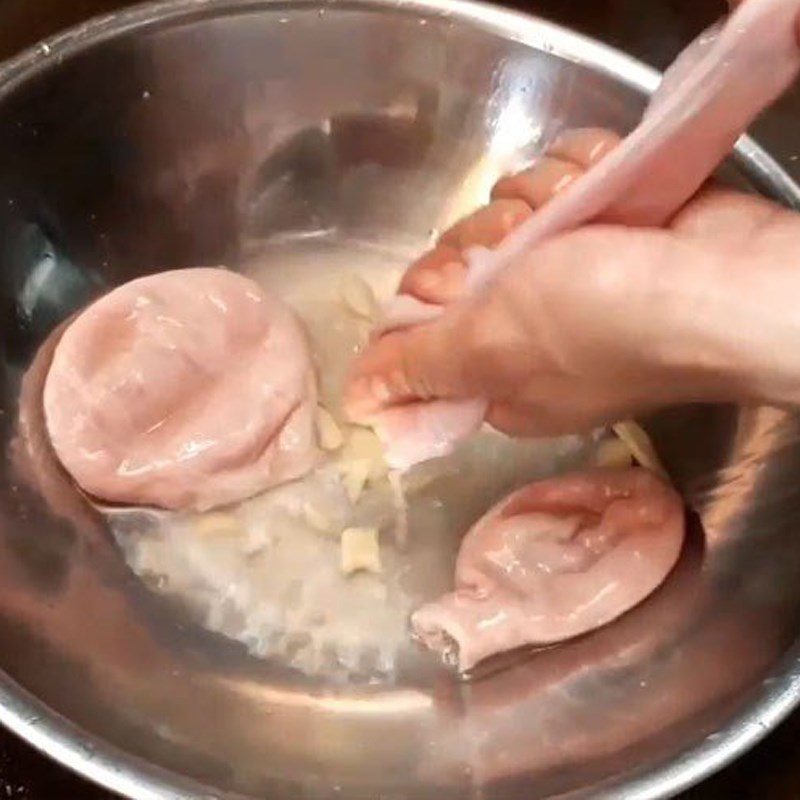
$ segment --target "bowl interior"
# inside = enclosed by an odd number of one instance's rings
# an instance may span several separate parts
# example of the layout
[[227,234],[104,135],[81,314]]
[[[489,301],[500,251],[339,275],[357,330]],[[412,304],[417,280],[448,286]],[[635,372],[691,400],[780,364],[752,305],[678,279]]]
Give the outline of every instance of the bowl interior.
[[[241,270],[259,256],[313,241],[325,269],[325,250],[374,245],[411,256],[424,249],[432,234],[483,202],[496,176],[529,161],[562,129],[600,124],[626,131],[637,119],[654,78],[647,70],[592,43],[536,20],[471,5],[222,3],[213,0],[134,10],[40,49],[0,76],[0,277],[3,362],[1,428],[6,453],[0,485],[0,666],[5,672],[2,719],[84,773],[135,796],[359,797],[547,797],[567,792],[590,795],[644,775],[716,736],[740,710],[770,699],[768,682],[799,633],[800,549],[796,545],[800,493],[792,477],[800,464],[795,419],[771,410],[695,407],[663,413],[649,422],[666,462],[697,513],[689,545],[675,573],[653,598],[612,626],[467,685],[434,668],[389,686],[340,686],[290,674],[197,627],[150,592],[127,570],[102,522],[37,449],[38,493],[27,485],[19,457],[20,423],[35,440],[36,412],[20,415],[41,380],[42,362],[34,356],[53,329],[92,297],[137,275],[174,267],[223,263]],[[749,147],[730,173],[733,180],[786,194],[786,184],[772,179],[770,160]]]

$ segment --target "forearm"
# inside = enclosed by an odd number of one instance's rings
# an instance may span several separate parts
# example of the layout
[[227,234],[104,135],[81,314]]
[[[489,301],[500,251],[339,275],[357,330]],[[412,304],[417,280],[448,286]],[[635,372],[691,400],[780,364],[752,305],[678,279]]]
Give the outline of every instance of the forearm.
[[760,402],[778,405],[800,405],[800,236],[788,236],[779,241],[758,241],[742,246],[737,254],[723,250],[717,256],[688,260],[674,272],[672,296],[664,311],[670,323],[663,330],[664,348],[669,366],[679,383],[674,389],[678,400]]

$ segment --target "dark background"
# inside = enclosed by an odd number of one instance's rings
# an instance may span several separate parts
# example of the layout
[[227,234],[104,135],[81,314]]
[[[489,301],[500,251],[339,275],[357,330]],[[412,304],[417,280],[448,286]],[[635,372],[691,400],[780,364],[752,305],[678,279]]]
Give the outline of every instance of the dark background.
[[[725,8],[721,0],[507,0],[505,4],[561,22],[627,51],[656,66],[664,67],[684,45]],[[800,711],[756,749],[723,772],[682,796],[687,800],[800,800]],[[84,782],[40,755],[8,733],[0,730],[0,800],[111,800],[111,795]],[[0,61],[41,38],[91,16],[131,4],[125,0],[0,0]],[[757,125],[756,137],[800,182],[800,85]]]

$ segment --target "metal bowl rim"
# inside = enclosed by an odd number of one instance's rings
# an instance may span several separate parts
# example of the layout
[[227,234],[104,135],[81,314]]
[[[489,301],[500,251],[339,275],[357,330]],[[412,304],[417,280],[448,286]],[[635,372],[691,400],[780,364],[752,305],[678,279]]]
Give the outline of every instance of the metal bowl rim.
[[[164,0],[140,4],[125,10],[93,18],[43,40],[0,64],[0,103],[19,86],[36,75],[93,46],[126,33],[159,24],[269,10],[309,8],[335,10],[386,10],[433,17],[453,18],[578,63],[583,63],[621,80],[646,95],[654,92],[661,73],[625,53],[564,27],[526,13],[500,8],[478,0],[233,0]],[[252,800],[236,793],[219,794],[208,787],[131,754],[77,726],[53,710],[0,669],[0,723],[35,748],[88,780],[132,800],[167,800],[224,798],[228,800]],[[674,796],[721,769],[761,741],[800,704],[800,638],[791,646],[772,674],[762,682],[758,696],[725,726],[671,761],[618,782],[598,787],[596,796],[634,800],[653,800]],[[786,204],[800,209],[800,187],[767,152],[747,135],[737,143],[735,159],[755,170]],[[586,796],[588,790],[577,790],[561,796],[568,799]]]

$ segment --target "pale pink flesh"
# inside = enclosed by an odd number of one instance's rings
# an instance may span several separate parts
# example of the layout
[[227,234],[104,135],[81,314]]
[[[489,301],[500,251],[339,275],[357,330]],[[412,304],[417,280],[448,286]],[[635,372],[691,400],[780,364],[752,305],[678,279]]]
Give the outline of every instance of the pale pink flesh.
[[413,613],[413,631],[432,649],[457,655],[459,669],[465,671],[492,655],[526,645],[544,645],[569,639],[611,622],[643,600],[657,588],[677,562],[684,536],[684,512],[680,496],[652,472],[639,468],[583,471],[534,483],[510,495],[488,513],[466,534],[456,564],[455,591]]
[[[511,262],[546,239],[590,221],[613,207],[617,218],[633,225],[661,226],[698,190],[723,160],[752,121],[790,85],[800,71],[800,50],[797,34],[800,0],[749,0],[738,8],[726,25],[705,33],[684,51],[667,74],[641,123],[621,144],[510,234],[497,249],[474,248],[466,254],[468,266],[468,291],[473,293]],[[376,428],[386,432],[384,443],[390,453],[401,452],[404,458],[394,465],[403,468],[452,450],[462,436],[475,432],[483,420],[477,416],[487,405],[474,400],[443,403],[433,400],[424,416],[416,408],[403,425],[394,411],[392,425],[380,425],[380,414],[376,415]],[[393,299],[386,310],[388,328],[405,327],[434,319],[443,309],[405,296]],[[448,444],[441,439],[441,431],[449,429],[460,434]],[[439,415],[457,416],[458,420],[448,423],[435,419]],[[426,428],[419,424],[424,417]]]
[[223,269],[201,268],[167,272],[142,278],[115,289],[85,310],[67,328],[57,346],[45,384],[43,402],[48,433],[60,462],[88,494],[113,503],[149,505],[173,509],[204,509],[242,499],[308,472],[316,458],[314,422],[316,387],[310,354],[300,323],[286,306],[248,279]]

